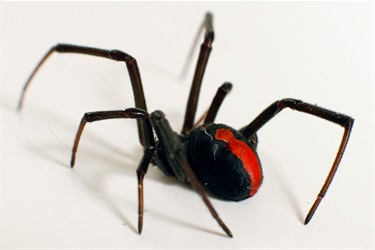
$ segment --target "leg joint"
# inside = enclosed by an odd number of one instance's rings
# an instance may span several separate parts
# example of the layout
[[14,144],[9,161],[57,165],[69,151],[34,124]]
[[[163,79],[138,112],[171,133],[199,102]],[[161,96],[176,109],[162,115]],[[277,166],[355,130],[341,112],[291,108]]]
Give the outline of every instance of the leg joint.
[[118,61],[124,61],[126,63],[131,63],[135,61],[135,58],[134,58],[128,54],[119,50],[110,50],[108,54],[109,58]]

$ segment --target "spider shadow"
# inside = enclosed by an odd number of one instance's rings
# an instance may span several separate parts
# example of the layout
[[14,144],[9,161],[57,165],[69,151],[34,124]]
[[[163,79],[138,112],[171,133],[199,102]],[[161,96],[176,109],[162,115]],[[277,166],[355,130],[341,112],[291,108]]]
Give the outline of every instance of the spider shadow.
[[[197,225],[192,223],[187,220],[183,220],[178,217],[174,216],[171,216],[171,214],[165,213],[158,211],[154,211],[152,212],[158,216],[158,217],[162,218],[167,221],[181,225],[197,230],[211,234],[214,234],[220,236],[227,237],[227,235],[219,230],[208,229],[208,228]],[[215,223],[214,218],[213,220],[212,218],[213,226]],[[210,220],[210,216],[208,213],[207,215]]]
[[[72,131],[71,140],[71,145],[66,145],[59,140],[59,135],[55,135],[50,127],[50,131],[63,147],[59,147],[69,151],[69,158],[71,155],[71,151],[78,126],[80,121],[74,122],[67,121],[63,116],[57,113],[43,107],[34,105],[29,105],[33,107],[31,107],[34,119],[43,119],[43,117],[46,117],[55,124],[59,124],[59,129],[63,128],[64,130],[68,131]],[[110,160],[112,164],[119,164],[119,162],[115,162],[112,157],[108,157],[108,154],[118,153],[120,149],[101,137],[91,133],[85,133],[85,140],[89,141],[92,144],[99,145],[103,148],[112,149],[104,153],[100,151],[84,151],[79,154],[84,154],[90,156],[95,157],[101,160]],[[56,163],[61,166],[66,167],[70,167],[70,158],[67,159],[66,163],[60,159],[44,150],[41,145],[37,145],[33,144],[30,148],[35,152],[48,159]],[[138,156],[133,153],[129,153],[128,151],[121,150],[121,154],[126,158],[134,160],[138,160]],[[49,149],[54,148],[54,145],[45,145],[43,148]],[[15,110],[16,112],[19,110]]]
[[[105,188],[105,182],[107,178],[111,175],[117,174],[122,175],[129,175],[129,171],[125,168],[121,168],[117,165],[106,164],[102,169],[106,170],[97,171],[92,175],[88,177],[85,173],[81,173],[79,170],[75,172],[76,176],[79,178],[80,182],[84,184],[85,188],[90,192],[92,196],[96,196],[101,195],[101,197],[109,209],[126,225],[135,233],[138,233],[137,226],[133,224],[131,219],[125,214],[123,206],[118,205],[118,201],[115,200],[112,196],[108,194],[108,188]],[[131,202],[130,203],[128,199],[125,204],[128,206],[135,206],[135,202]]]
[[[83,174],[77,174],[80,180],[90,191],[94,195],[102,193],[106,193],[105,182],[106,178],[110,175],[121,175],[125,176],[134,175],[135,179],[135,169],[126,167],[124,169],[124,164],[121,165],[117,164],[113,164],[106,162],[102,169],[106,170],[97,171],[93,176],[88,177]],[[133,201],[129,201],[129,199],[111,197],[111,195],[103,195],[102,198],[111,211],[127,226],[136,234],[138,234],[138,226],[136,223],[136,218],[130,218],[126,214],[126,210],[137,208],[138,203]],[[175,216],[173,216],[169,213],[165,213],[159,210],[153,210],[154,214],[166,221],[189,227],[204,232],[225,236],[223,233],[194,224]],[[177,186],[188,189],[195,193],[193,188],[189,184],[180,182],[175,178],[164,176],[160,171],[155,169],[152,173],[147,174],[144,181],[154,181],[164,185],[173,186]],[[129,169],[132,169],[131,174]],[[134,161],[134,167],[136,164]],[[145,197],[146,201],[147,197]]]
[[[32,143],[27,146],[32,153],[36,154],[57,165],[70,170],[70,160],[71,152],[69,146],[65,145],[59,141],[59,144],[53,143],[40,143],[36,144]],[[98,161],[105,162],[106,166],[110,166],[106,172],[117,173],[123,175],[129,175],[136,172],[136,168],[141,158],[141,153],[137,154],[121,151],[121,155],[132,162],[138,162],[134,164],[135,168],[128,168],[124,167],[124,162],[121,162],[122,158],[116,157],[108,157],[113,151],[108,153],[108,151],[103,154],[100,150],[88,151],[84,152],[85,157],[94,158]],[[42,119],[47,116],[49,120],[53,120],[54,123],[59,124],[59,127],[63,127],[70,131],[74,131],[78,126],[79,121],[75,124],[69,122],[56,112],[53,112],[41,106],[29,105],[28,109],[32,109],[33,117],[35,119]],[[80,175],[80,180],[94,193],[99,193],[104,189],[100,183],[103,183],[103,178],[97,178],[91,181],[89,181]],[[110,199],[105,199],[106,202],[115,214],[127,224],[133,231],[137,232],[136,227],[131,225],[130,221],[121,211],[116,205],[114,201]],[[92,143],[100,144],[103,148],[113,148],[113,145],[95,135],[89,133],[84,137]],[[7,103],[6,108],[16,112],[19,111]],[[85,163],[79,163],[80,159],[79,154],[76,165],[82,165]],[[68,150],[69,154],[64,154],[64,148]],[[67,157],[66,160],[62,160],[62,157]],[[72,146],[73,144],[73,138],[75,132],[72,136]],[[59,140],[57,135],[55,139]],[[119,151],[119,149],[115,149],[115,151]]]
[[[75,171],[77,177],[93,195],[105,192],[105,179],[110,175],[116,174],[125,176],[134,175],[135,178],[136,169],[142,157],[142,150],[140,145],[140,150],[136,153],[125,150],[120,150],[121,157],[108,157],[108,151],[105,155],[99,150],[84,150],[82,158],[89,158],[94,159],[99,162],[103,162],[105,171],[99,171],[88,177],[81,173]],[[70,153],[69,146],[65,145],[61,145],[54,143],[44,143],[34,144],[28,145],[31,151],[52,162],[59,166],[69,169]],[[67,130],[74,131],[78,127],[78,123],[73,123],[64,119],[62,115],[40,106],[35,106],[27,107],[33,110],[33,117],[39,120],[46,116],[61,127],[68,128]],[[116,200],[110,197],[103,196],[103,200],[116,216],[126,224],[134,233],[138,233],[137,227],[128,216],[124,213],[124,209],[120,206]],[[164,176],[159,170],[155,170],[159,173],[148,173],[145,178],[145,181],[150,180],[170,186],[177,186],[195,192],[191,185],[180,182],[175,178]],[[162,212],[156,212],[161,217],[168,221],[184,225],[198,230],[221,235],[223,235],[219,232],[195,225],[186,221]],[[101,147],[112,148],[114,146],[94,134],[87,133],[84,138],[91,143],[96,143],[101,145]],[[86,165],[84,159],[81,163],[80,155],[77,155],[76,169],[78,165]],[[64,147],[68,150],[69,154],[55,154],[59,151],[64,149]],[[62,160],[62,155],[68,155],[67,161]],[[208,197],[217,199],[213,196],[207,191],[206,193]],[[123,162],[126,157],[126,163]],[[9,105],[8,108],[12,109]]]
[[[178,188],[189,190],[197,195],[197,203],[203,207],[205,206],[203,202],[200,198],[198,193],[195,190],[189,183],[185,182],[181,182],[175,177],[167,176],[162,173],[156,166],[152,166],[154,171],[149,171],[145,177],[144,182],[153,181],[159,183],[159,185],[164,185],[168,186],[168,189],[180,189]],[[164,210],[154,209],[152,214],[156,214],[159,218],[161,218],[166,221],[191,228],[199,231],[226,237],[227,235],[223,233],[219,230],[208,229],[207,227],[203,227],[192,223],[188,220],[180,219],[184,217],[173,216],[171,213],[164,212]],[[215,199],[220,200],[214,196],[207,190],[203,186],[206,195],[211,199]],[[211,218],[210,214],[207,214],[208,218]],[[179,199],[184,199],[181,195]],[[215,226],[215,222],[213,219],[213,223]],[[190,212],[187,210],[183,212]],[[202,208],[202,213],[204,210]],[[147,197],[144,198],[147,199]]]
[[283,194],[288,201],[295,214],[297,215],[299,221],[303,224],[304,224],[304,213],[303,215],[302,209],[296,198],[297,195],[293,192],[293,187],[292,189],[288,183],[288,179],[286,175],[282,172],[280,168],[276,167],[278,166],[278,162],[274,161],[272,158],[272,156],[268,155],[268,163],[269,163],[267,167],[270,172],[272,171],[272,175],[276,176],[275,177],[275,180],[277,180],[277,187],[281,189]]

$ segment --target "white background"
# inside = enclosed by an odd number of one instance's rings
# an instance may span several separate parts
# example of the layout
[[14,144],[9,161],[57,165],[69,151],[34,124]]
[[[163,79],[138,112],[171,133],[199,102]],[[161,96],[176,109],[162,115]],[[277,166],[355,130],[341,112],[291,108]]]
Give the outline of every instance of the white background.
[[[174,248],[373,248],[374,168],[373,3],[369,2],[342,2],[156,3],[16,3],[2,2],[1,95],[1,248],[26,248],[81,248]],[[60,42],[126,51],[136,58],[140,67],[149,111],[163,109],[175,130],[180,131],[194,66],[190,68],[188,76],[182,80],[178,77],[193,40],[207,10],[214,14],[215,39],[202,90],[197,117],[208,107],[218,85],[230,80],[235,86],[221,108],[217,121],[239,128],[250,122],[260,112],[275,100],[291,96],[355,117],[353,132],[339,169],[327,194],[309,225],[303,226],[303,219],[324,182],[339,145],[343,131],[341,127],[315,117],[288,110],[282,112],[259,131],[259,150],[265,177],[263,185],[255,197],[238,203],[222,201],[211,197],[211,201],[234,235],[233,239],[226,237],[206,209],[198,196],[191,188],[163,175],[156,167],[151,167],[145,179],[145,217],[143,235],[137,235],[137,188],[135,171],[142,155],[134,121],[116,120],[94,123],[86,127],[78,151],[76,167],[72,170],[69,166],[71,148],[78,124],[84,112],[132,107],[133,101],[129,78],[123,63],[88,56],[54,53],[36,76],[27,94],[22,112],[15,112],[19,96],[25,81],[39,60],[50,47]]]

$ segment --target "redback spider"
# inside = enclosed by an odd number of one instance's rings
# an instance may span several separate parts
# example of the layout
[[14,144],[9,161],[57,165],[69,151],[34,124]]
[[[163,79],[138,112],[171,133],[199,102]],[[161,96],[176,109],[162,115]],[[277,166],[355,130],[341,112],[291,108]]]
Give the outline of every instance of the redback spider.
[[295,99],[282,99],[274,102],[262,112],[249,124],[238,130],[223,124],[213,123],[223,100],[232,87],[232,83],[224,83],[218,90],[208,110],[198,122],[194,123],[201,85],[214,38],[213,19],[212,14],[207,13],[198,34],[205,31],[204,40],[201,47],[187,104],[183,126],[180,134],[173,131],[163,112],[158,110],[150,113],[147,110],[139,69],[135,58],[126,53],[116,50],[109,50],[66,44],[58,44],[50,49],[35,68],[25,85],[17,108],[21,109],[26,91],[31,81],[41,66],[53,52],[66,53],[75,53],[96,56],[118,61],[125,62],[131,81],[135,102],[135,107],[122,110],[98,111],[85,113],[80,123],[72,151],[71,167],[74,166],[77,148],[84,128],[87,122],[91,122],[109,119],[128,118],[137,120],[139,140],[144,149],[143,156],[137,169],[138,187],[138,231],[142,233],[144,204],[143,199],[143,180],[150,163],[156,165],[165,175],[177,177],[178,181],[190,183],[201,197],[212,215],[228,236],[232,237],[232,233],[220,218],[204,192],[204,187],[217,197],[225,200],[238,201],[249,198],[256,194],[263,180],[262,167],[256,150],[258,142],[256,132],[282,110],[288,108],[319,117],[342,126],[344,131],[340,146],[326,180],[305,219],[305,225],[310,221],[327,191],[337,170],[347,144],[354,120],[349,116]]

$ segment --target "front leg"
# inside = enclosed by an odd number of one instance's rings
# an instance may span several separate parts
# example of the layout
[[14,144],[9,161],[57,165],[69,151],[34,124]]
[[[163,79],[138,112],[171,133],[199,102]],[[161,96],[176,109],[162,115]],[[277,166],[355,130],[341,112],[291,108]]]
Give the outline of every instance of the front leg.
[[79,142],[84,128],[87,122],[91,122],[110,119],[128,118],[135,119],[139,119],[144,121],[145,127],[148,131],[147,131],[146,135],[151,135],[153,136],[146,137],[145,140],[146,145],[142,159],[137,169],[138,187],[138,230],[140,234],[142,232],[143,224],[144,199],[143,192],[143,181],[144,177],[147,172],[149,164],[151,160],[155,150],[155,143],[154,139],[151,125],[148,113],[143,110],[135,108],[130,108],[125,110],[101,111],[85,113],[80,123],[75,139],[72,151],[71,164],[72,169],[75,163],[76,154]]
[[[21,110],[25,96],[30,84],[34,77],[41,67],[54,52],[63,53],[70,53],[87,55],[99,57],[117,61],[121,61],[125,63],[127,67],[133,91],[136,109],[137,108],[147,111],[146,103],[142,84],[140,72],[138,67],[136,59],[130,55],[124,52],[117,50],[110,50],[90,47],[68,44],[58,44],[50,48],[32,72],[25,84],[23,88],[21,96],[19,100],[18,106],[18,110]],[[144,146],[146,146],[145,137],[149,137],[152,135],[146,133],[150,132],[145,127],[146,125],[140,121],[138,121],[138,130],[140,143]]]
[[146,131],[147,131],[146,135],[149,135],[145,139],[145,147],[154,146],[155,142],[153,136],[152,128],[148,117],[148,113],[142,109],[132,108],[128,108],[130,109],[122,110],[101,111],[91,112],[85,113],[81,120],[74,142],[72,151],[71,164],[72,169],[75,163],[76,154],[79,142],[84,128],[87,122],[91,122],[103,120],[114,119],[126,118],[139,119],[144,121]]

